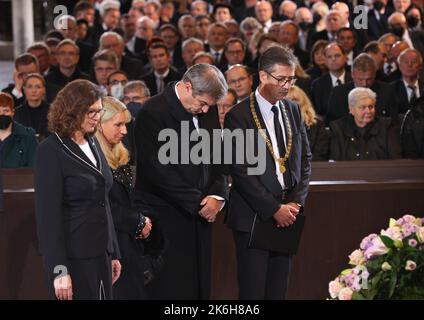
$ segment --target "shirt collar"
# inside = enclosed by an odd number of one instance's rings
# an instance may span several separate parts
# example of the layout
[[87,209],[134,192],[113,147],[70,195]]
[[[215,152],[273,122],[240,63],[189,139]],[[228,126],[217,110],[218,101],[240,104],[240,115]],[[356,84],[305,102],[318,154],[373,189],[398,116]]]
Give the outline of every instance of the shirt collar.
[[266,116],[268,118],[271,114],[273,117],[273,113],[271,109],[273,106],[273,104],[272,104],[261,95],[259,91],[259,88],[257,88],[255,92],[255,96],[259,106],[259,108],[262,114]]
[[338,77],[334,76],[331,72],[329,72],[333,86],[337,85],[336,84],[337,79],[341,79],[340,80],[342,83],[343,85],[345,82],[345,70],[342,75]]
[[157,78],[161,77],[163,78],[167,77],[170,71],[169,67],[166,72],[162,74],[160,74],[155,71],[154,72],[155,77]]

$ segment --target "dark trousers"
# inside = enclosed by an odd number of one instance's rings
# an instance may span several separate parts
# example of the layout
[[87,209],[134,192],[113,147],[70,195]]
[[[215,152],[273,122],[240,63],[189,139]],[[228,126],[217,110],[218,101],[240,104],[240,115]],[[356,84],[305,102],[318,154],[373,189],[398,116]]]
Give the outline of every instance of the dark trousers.
[[239,300],[280,300],[285,299],[288,283],[291,261],[291,257],[280,253],[257,249],[248,248],[250,233],[237,231],[233,230],[233,236],[235,241],[237,258],[238,270]]
[[[106,252],[103,256],[89,259],[69,259],[68,262],[69,273],[71,277],[73,292],[73,300],[108,300],[112,299],[112,284],[111,261],[111,256]],[[51,299],[56,299],[53,284],[54,279],[49,282],[49,295]]]

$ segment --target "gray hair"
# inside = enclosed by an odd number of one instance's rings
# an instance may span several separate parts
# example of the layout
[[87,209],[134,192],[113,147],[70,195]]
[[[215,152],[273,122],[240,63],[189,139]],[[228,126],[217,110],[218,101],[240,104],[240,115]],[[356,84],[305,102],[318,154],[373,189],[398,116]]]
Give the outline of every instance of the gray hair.
[[365,72],[370,71],[376,72],[377,68],[375,61],[369,54],[365,53],[360,53],[353,61],[352,66],[352,70],[355,71]]
[[192,37],[187,39],[182,43],[182,51],[184,51],[187,46],[192,43],[195,43],[201,45],[202,49],[203,52],[204,48],[204,43],[200,40],[196,38]]
[[357,87],[359,88],[355,88],[349,92],[348,99],[348,104],[350,108],[354,108],[355,107],[359,104],[361,100],[366,99],[372,99],[375,104],[377,96],[375,92],[368,88]]
[[419,62],[422,66],[423,62],[423,59],[421,54],[418,50],[409,48],[410,49],[406,49],[401,52],[397,59],[397,63],[400,64],[401,59],[408,53],[412,52],[417,54],[419,61]]
[[266,50],[260,57],[259,62],[259,66],[258,70],[263,71],[270,73],[274,71],[274,67],[278,64],[288,66],[295,69],[298,62],[296,57],[291,50],[285,47],[277,45]]
[[252,17],[247,17],[242,21],[240,25],[240,29],[245,31],[254,29],[257,30],[261,28],[262,27],[258,20]]
[[220,70],[216,67],[212,65],[206,64],[198,64],[189,68],[183,76],[182,81],[191,83],[193,90],[193,95],[202,95],[207,94],[213,99],[217,101],[223,98],[226,94],[228,90],[228,86],[226,82],[225,78]]
[[124,45],[124,40],[121,35],[115,32],[111,31],[106,31],[108,32],[105,32],[101,35],[99,41],[101,50],[102,48],[102,43],[105,37],[110,36],[115,36],[113,37],[117,38],[121,45]]
[[134,81],[130,81],[124,86],[123,91],[124,94],[138,90],[142,91],[142,94],[145,96],[150,97],[151,95],[150,91],[145,82],[140,80],[132,80]]

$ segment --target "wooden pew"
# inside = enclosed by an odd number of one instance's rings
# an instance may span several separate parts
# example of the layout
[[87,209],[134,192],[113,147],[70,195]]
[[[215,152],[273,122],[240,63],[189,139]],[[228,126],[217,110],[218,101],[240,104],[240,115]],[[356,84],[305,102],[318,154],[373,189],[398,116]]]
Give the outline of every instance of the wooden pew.
[[[308,217],[302,238],[299,252],[294,260],[288,296],[291,299],[325,299],[328,295],[327,290],[329,281],[336,277],[339,272],[348,266],[348,256],[353,250],[357,249],[362,238],[371,233],[377,233],[383,228],[387,228],[389,217],[398,217],[406,213],[424,216],[424,202],[422,198],[424,191],[424,160],[398,160],[388,161],[321,163],[313,163],[313,174],[305,210]],[[0,170],[0,181],[3,180],[3,211],[0,210],[0,299],[43,299],[47,298],[45,278],[42,268],[42,261],[38,253],[34,209],[33,175],[30,169]],[[220,214],[213,230],[213,250],[212,299],[237,299],[237,280],[234,246],[231,231],[222,223],[224,215]]]

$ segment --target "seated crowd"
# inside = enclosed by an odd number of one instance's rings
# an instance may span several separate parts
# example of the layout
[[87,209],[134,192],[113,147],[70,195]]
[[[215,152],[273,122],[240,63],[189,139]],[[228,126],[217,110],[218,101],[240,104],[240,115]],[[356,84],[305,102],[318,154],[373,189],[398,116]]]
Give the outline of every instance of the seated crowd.
[[87,79],[98,85],[104,95],[112,96],[125,104],[132,116],[127,125],[128,134],[123,141],[130,153],[130,164],[134,159],[133,122],[145,101],[163,90],[168,83],[180,80],[187,69],[198,63],[214,64],[222,71],[231,90],[216,108],[222,125],[226,113],[255,90],[259,82],[257,70],[259,57],[270,46],[281,45],[289,47],[297,57],[296,82],[290,89],[287,98],[299,104],[307,129],[314,161],[368,160],[410,158],[424,158],[424,84],[423,79],[424,31],[422,8],[408,0],[373,0],[367,10],[368,24],[366,28],[356,28],[355,16],[351,2],[289,0],[269,2],[262,0],[193,1],[185,6],[172,1],[144,0],[126,1],[132,5],[121,5],[117,0],[104,0],[100,4],[95,1],[79,1],[70,9],[71,15],[62,15],[57,24],[59,28],[48,32],[41,41],[33,44],[14,61],[13,82],[0,92],[0,167],[8,168],[32,166],[37,143],[49,135],[47,121],[49,107],[61,89],[68,83],[77,79]]

